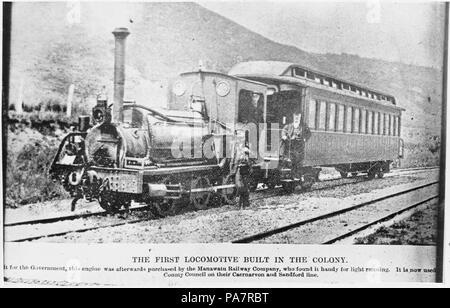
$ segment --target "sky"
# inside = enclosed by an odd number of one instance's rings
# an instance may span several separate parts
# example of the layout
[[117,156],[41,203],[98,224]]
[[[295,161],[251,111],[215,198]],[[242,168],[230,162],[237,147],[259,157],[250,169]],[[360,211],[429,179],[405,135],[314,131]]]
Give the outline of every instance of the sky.
[[203,6],[244,26],[251,30],[277,42],[294,46],[304,50],[319,53],[341,53],[356,54],[363,57],[376,58],[392,61],[399,61],[404,63],[442,68],[444,33],[444,4],[436,2],[391,2],[370,0],[365,2],[282,2],[254,2],[198,2]]

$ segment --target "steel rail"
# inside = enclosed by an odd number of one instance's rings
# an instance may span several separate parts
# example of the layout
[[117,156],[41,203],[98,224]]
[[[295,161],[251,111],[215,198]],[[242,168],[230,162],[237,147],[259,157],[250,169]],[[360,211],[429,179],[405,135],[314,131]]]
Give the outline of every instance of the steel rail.
[[80,233],[111,227],[116,227],[124,225],[133,224],[141,222],[146,221],[149,219],[147,218],[142,218],[144,219],[139,219],[135,220],[122,222],[118,223],[99,226],[85,228],[81,229],[77,229],[60,232],[30,237],[28,237],[16,239],[9,241],[5,240],[5,241],[10,242],[23,242],[32,241],[44,238],[48,238],[67,235],[67,234],[72,233]]
[[[5,223],[3,227],[12,227],[24,225],[46,224],[58,222],[78,219],[83,218],[88,218],[97,216],[102,217],[109,215],[110,213],[103,211],[95,211],[97,212],[83,213],[69,215],[41,218],[30,220],[22,220],[16,221],[9,223]],[[129,208],[129,212],[144,210],[148,208],[147,204],[146,206],[141,206]],[[120,214],[128,212],[126,209],[122,209],[113,214]]]

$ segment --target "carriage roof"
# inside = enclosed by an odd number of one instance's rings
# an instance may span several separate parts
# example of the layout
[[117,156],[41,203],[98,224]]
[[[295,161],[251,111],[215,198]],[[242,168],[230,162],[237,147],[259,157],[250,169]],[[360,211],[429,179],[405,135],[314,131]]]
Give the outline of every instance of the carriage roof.
[[[396,104],[395,97],[389,94],[372,89],[366,86],[351,82],[323,73],[305,67],[294,63],[278,61],[250,61],[248,62],[242,62],[234,66],[229,72],[230,75],[251,79],[266,83],[271,83],[275,84],[286,83],[321,88],[330,91],[336,92],[342,95],[347,95],[376,102],[376,103],[388,106],[392,106]],[[373,94],[379,97],[383,96],[390,100],[384,100],[368,97],[358,94],[353,91],[335,88],[334,87],[319,83],[306,77],[306,73],[311,74],[314,76],[341,84],[341,86],[346,85],[350,89],[353,87],[358,90]],[[292,70],[296,68],[300,69],[305,72],[305,78],[297,77]]]

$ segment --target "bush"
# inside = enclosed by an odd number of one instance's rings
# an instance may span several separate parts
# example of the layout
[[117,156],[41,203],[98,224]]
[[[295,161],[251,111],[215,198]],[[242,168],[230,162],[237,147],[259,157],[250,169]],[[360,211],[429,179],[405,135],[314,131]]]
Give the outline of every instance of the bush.
[[50,200],[55,198],[68,197],[68,195],[59,183],[53,183],[47,173],[58,146],[58,140],[49,141],[45,136],[41,142],[27,142],[18,153],[8,153],[7,160],[6,191],[6,207],[16,207],[23,204],[39,202]]

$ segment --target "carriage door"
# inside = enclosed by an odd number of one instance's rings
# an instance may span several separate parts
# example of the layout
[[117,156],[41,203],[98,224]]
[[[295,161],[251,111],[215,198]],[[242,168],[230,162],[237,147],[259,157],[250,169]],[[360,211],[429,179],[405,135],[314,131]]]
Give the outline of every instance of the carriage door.
[[241,86],[238,93],[238,105],[237,122],[238,130],[240,133],[245,135],[245,140],[250,149],[251,157],[254,158],[258,158],[259,148],[259,124],[264,123],[265,103],[265,94],[264,96],[265,89],[260,86],[252,88],[249,85],[246,89]]
[[[304,120],[303,118],[302,105],[304,93],[300,87],[289,85],[287,85],[280,88],[285,91],[280,92],[280,97],[282,102],[280,105],[280,113],[279,118],[280,128],[282,129],[288,125],[296,127],[303,125]],[[289,138],[285,142],[284,147],[280,148],[286,153],[279,153],[288,158],[292,158],[292,151],[298,148],[299,141],[294,138]],[[290,131],[292,133],[292,127]]]

